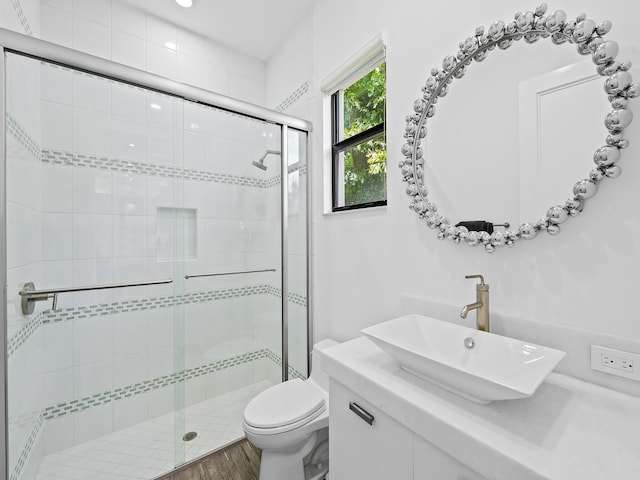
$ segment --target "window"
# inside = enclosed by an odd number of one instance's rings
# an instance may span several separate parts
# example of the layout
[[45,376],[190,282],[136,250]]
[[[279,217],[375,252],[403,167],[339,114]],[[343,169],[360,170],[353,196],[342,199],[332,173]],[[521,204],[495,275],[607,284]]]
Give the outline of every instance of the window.
[[332,140],[332,211],[339,211],[373,206],[386,205],[386,136],[385,129],[386,97],[386,63],[381,63],[354,82],[332,94],[331,100]]

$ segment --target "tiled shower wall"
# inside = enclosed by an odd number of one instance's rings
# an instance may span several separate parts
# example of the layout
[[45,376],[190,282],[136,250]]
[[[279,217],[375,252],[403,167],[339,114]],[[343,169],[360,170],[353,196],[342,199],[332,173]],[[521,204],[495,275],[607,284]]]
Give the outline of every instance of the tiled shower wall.
[[[70,87],[59,82],[70,72],[50,67],[40,106],[38,66],[14,83],[24,85],[17,97],[32,100],[31,109],[9,116],[8,144],[15,162],[8,161],[8,168],[28,170],[29,180],[9,191],[10,270],[9,289],[16,294],[27,277],[41,286],[89,284],[95,280],[128,281],[135,272],[166,276],[170,268],[148,261],[153,253],[167,261],[167,251],[188,243],[196,246],[203,262],[198,266],[231,269],[239,265],[262,264],[274,256],[268,246],[276,232],[264,206],[280,194],[273,163],[267,173],[251,180],[241,169],[230,183],[227,174],[207,170],[202,159],[214,146],[196,121],[208,116],[191,105],[183,111],[184,155],[195,163],[181,167],[182,184],[164,181],[176,173],[163,156],[167,146],[167,108],[163,109],[143,132],[134,124],[142,119],[139,103],[133,102],[138,111],[112,112],[142,142],[135,147],[120,148],[104,136],[112,123],[106,103],[125,105],[130,99],[122,91],[106,98],[104,87],[92,93],[88,76],[74,76]],[[60,298],[60,313],[45,315],[41,304],[30,318],[21,315],[14,295],[9,306],[10,477],[33,478],[43,455],[172,409],[176,385],[186,405],[261,378],[280,379],[279,293],[277,274],[257,274],[249,287],[236,281],[199,281],[204,295],[180,285],[114,291],[107,294],[83,293]],[[0,0],[0,26],[39,37],[42,8],[42,38],[253,103],[264,104],[265,64],[116,1]],[[289,148],[301,155],[290,164],[289,284],[290,375],[306,374],[306,226],[304,217],[306,186],[306,147],[299,143]],[[199,204],[202,208],[196,234],[191,239],[163,238],[153,217],[153,198],[182,198],[182,210],[172,212],[184,226]],[[234,237],[229,199],[244,205],[242,214],[257,217],[241,223],[243,242]],[[306,82],[276,103],[278,111],[290,111],[309,90]],[[152,171],[130,151],[144,144],[147,157],[157,160]],[[258,248],[249,255],[238,252],[258,236]],[[169,325],[171,316],[181,318],[185,327],[174,332]],[[215,183],[214,198],[204,196],[205,182]],[[66,121],[54,121],[41,128],[41,117],[55,118],[59,113]],[[220,248],[221,238],[231,241],[233,253]],[[174,38],[181,50],[167,49],[163,43]],[[271,143],[268,131],[259,142],[261,148]],[[171,340],[182,342],[179,351],[171,353]],[[215,223],[203,214],[215,215],[226,210]],[[143,243],[134,239],[138,234],[149,235]],[[167,375],[170,366],[184,373]],[[106,198],[109,179],[113,197]],[[229,126],[239,122],[237,117],[229,119]],[[76,191],[77,185],[94,186]],[[256,196],[257,189],[270,192]]]
[[[41,194],[45,170],[40,160],[39,150],[40,140],[40,84],[39,65],[26,62],[12,62],[6,74],[7,88],[16,92],[16,96],[7,102],[7,177],[12,178],[22,178],[23,182],[7,182],[7,258],[8,292],[17,292],[26,278],[41,279],[43,271],[43,245],[42,224],[43,198]],[[42,332],[29,318],[21,315],[18,297],[10,294],[11,300],[7,306],[7,338],[21,338],[21,348],[14,349],[8,361],[7,379],[8,391],[8,420],[9,436],[13,439],[9,444],[9,471],[13,472],[19,466],[29,476],[33,476],[37,465],[42,457],[42,438],[39,434],[43,423],[41,416],[43,343]],[[27,464],[27,457],[32,452],[33,461]]]
[[[45,400],[23,412],[10,415],[13,420],[31,415],[19,437],[12,432],[12,472],[30,478],[29,469],[43,455],[172,410],[176,384],[185,379],[183,399],[185,406],[261,379],[279,380],[280,310],[279,272],[253,275],[184,280],[183,274],[279,267],[279,171],[277,158],[266,158],[266,173],[250,165],[267,149],[279,150],[279,129],[275,126],[58,67],[35,63],[40,72],[31,72],[32,79],[42,77],[42,103],[31,108],[34,126],[21,119],[20,109],[9,108],[11,143],[16,145],[15,168],[27,168],[32,175],[16,175],[11,199],[28,204],[30,215],[16,211],[9,252],[14,304],[21,284],[28,279],[43,287],[97,284],[174,277],[173,285],[60,295],[57,312],[42,313],[51,306],[39,304],[31,318],[22,316],[12,304],[10,346],[11,395]],[[176,236],[161,215],[174,211],[174,223],[184,235]],[[307,302],[303,292],[290,294],[290,301],[303,311]],[[304,169],[291,165],[292,178],[306,176]],[[26,192],[43,192],[31,207]],[[40,256],[24,264],[23,255],[36,251]],[[31,245],[21,239],[37,240],[46,231],[42,245]],[[30,391],[25,391],[30,367],[34,378]],[[28,401],[16,397],[10,404],[30,406]],[[18,63],[28,64],[33,61],[20,58]],[[23,358],[28,360],[26,367],[19,366]],[[29,125],[33,135],[21,123]]]
[[208,39],[134,8],[117,0],[42,0],[42,38],[46,40],[192,85],[260,105],[265,104],[265,63],[222,44]]

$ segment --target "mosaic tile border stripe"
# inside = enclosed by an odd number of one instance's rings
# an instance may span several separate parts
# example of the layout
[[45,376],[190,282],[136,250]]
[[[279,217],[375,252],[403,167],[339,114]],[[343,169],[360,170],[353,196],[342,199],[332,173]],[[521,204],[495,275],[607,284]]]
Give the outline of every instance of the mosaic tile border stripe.
[[41,159],[41,150],[39,145],[27,132],[10,114],[6,114],[6,119],[7,131],[22,145],[37,159]]
[[284,100],[276,107],[276,111],[283,112],[299,100],[303,96],[307,93],[309,89],[309,84],[306,80],[302,85],[298,87],[295,91]]
[[26,325],[9,338],[7,342],[7,354],[9,358],[27,341],[29,337],[35,333],[43,322],[43,312],[39,312],[29,319]]
[[26,34],[32,36],[33,32],[25,13],[19,0],[10,0],[21,24],[24,29]]
[[28,460],[41,432],[45,420],[42,411],[38,416],[28,437],[17,461],[17,462],[9,476],[9,480],[17,480],[22,476],[22,471]]
[[[172,385],[231,367],[267,358],[274,361],[277,365],[281,365],[281,358],[269,349],[265,348],[260,350],[247,353],[175,373],[159,377],[94,395],[47,407],[42,412],[42,417],[46,420],[51,420],[82,411],[114,401],[146,393],[150,391]],[[290,375],[294,375],[298,378],[305,378],[301,373],[290,367]]]
[[89,168],[124,173],[130,173],[149,176],[155,176],[235,185],[259,188],[268,188],[279,183],[279,176],[273,179],[265,180],[260,178],[231,175],[168,165],[156,165],[143,162],[69,152],[58,150],[52,150],[42,149],[42,162],[47,164],[83,168]]
[[[77,153],[60,150],[41,149],[38,144],[11,115],[6,114],[7,128],[10,134],[36,158],[47,164],[59,166],[67,166],[79,168],[89,168],[121,173],[125,173],[217,183],[266,189],[281,185],[281,179],[280,175],[267,179],[226,174],[168,165],[159,165],[130,160],[125,160],[103,156]],[[297,163],[288,167],[289,174],[299,169],[301,176],[307,173],[306,165]]]
[[[174,296],[156,297],[115,302],[108,304],[97,304],[66,308],[54,311],[48,310],[42,311],[33,316],[24,327],[17,332],[8,340],[7,349],[9,358],[36,332],[40,325],[68,321],[76,318],[80,319],[105,315],[123,313],[196,303],[265,294],[281,297],[281,289],[273,286],[264,284],[251,286],[201,292]],[[287,297],[290,303],[303,307],[307,307],[307,300],[305,296],[290,292]]]
[[[41,432],[45,420],[53,420],[69,414],[76,413],[114,401],[145,393],[155,389],[167,386],[238,365],[266,358],[272,361],[278,366],[282,365],[282,358],[270,349],[265,348],[260,350],[232,357],[209,364],[200,366],[170,375],[160,377],[124,387],[49,407],[41,411],[36,420],[22,450],[19,458],[8,480],[18,480]],[[296,378],[306,379],[306,376],[290,365],[288,371],[290,379]]]

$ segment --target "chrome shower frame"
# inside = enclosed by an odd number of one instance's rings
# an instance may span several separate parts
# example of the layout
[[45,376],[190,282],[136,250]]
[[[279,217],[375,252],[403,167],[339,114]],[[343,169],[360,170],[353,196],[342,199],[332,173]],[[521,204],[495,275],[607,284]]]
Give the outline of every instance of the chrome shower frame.
[[6,201],[6,143],[5,138],[6,126],[5,91],[6,87],[5,62],[7,52],[14,53],[57,64],[170,95],[194,102],[238,113],[281,126],[281,152],[266,152],[279,154],[281,161],[281,210],[282,258],[281,262],[282,288],[282,381],[288,379],[288,324],[287,305],[289,293],[287,280],[288,262],[287,240],[288,236],[287,205],[288,170],[287,147],[288,128],[307,133],[307,187],[306,191],[307,215],[307,329],[308,371],[310,371],[311,348],[313,344],[311,281],[312,276],[310,253],[311,226],[310,165],[312,124],[307,121],[223,95],[180,83],[157,75],[15,32],[0,28],[0,123],[3,133],[0,137],[0,197],[2,204],[0,211],[2,230],[0,234],[0,281],[2,285],[2,298],[4,306],[0,315],[0,342],[2,350],[0,357],[0,380],[3,386],[0,398],[0,477],[9,478],[7,453],[8,441],[7,416],[7,347],[6,338],[7,316]]

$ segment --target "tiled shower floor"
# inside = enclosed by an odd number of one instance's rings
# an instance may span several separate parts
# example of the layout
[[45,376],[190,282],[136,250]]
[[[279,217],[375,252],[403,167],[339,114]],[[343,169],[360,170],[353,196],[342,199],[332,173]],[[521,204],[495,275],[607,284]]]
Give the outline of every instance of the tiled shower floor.
[[118,431],[45,457],[38,473],[37,480],[148,480],[172,470],[176,465],[176,456],[188,460],[196,458],[228,444],[242,437],[243,433],[241,421],[245,406],[255,395],[273,384],[265,380],[186,408],[184,432],[194,431],[198,434],[196,438],[179,446],[180,451],[176,454],[174,423],[179,422],[173,413],[161,416],[143,423]]

